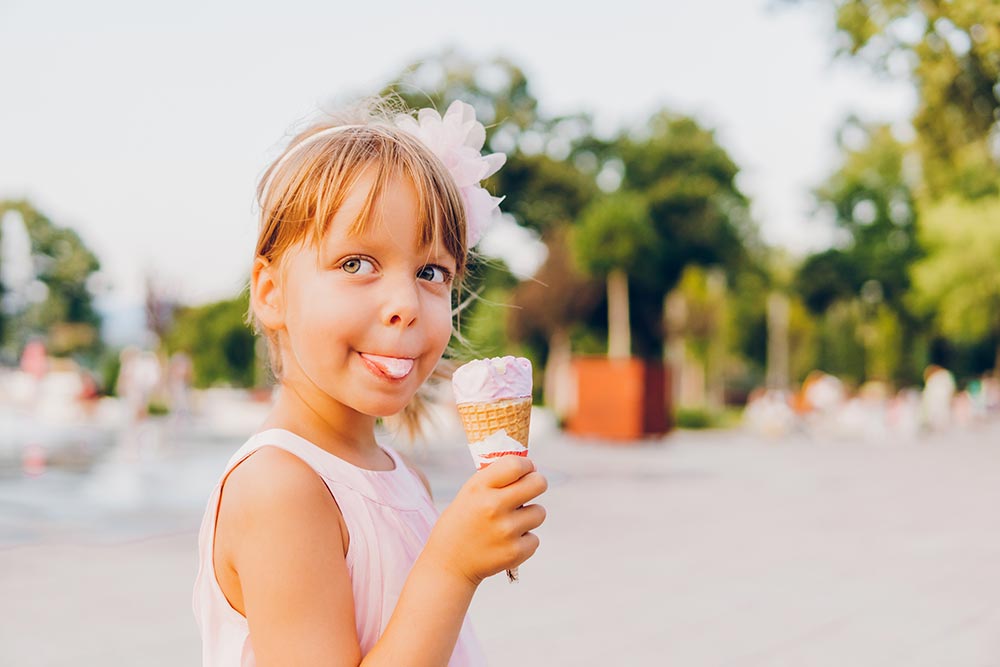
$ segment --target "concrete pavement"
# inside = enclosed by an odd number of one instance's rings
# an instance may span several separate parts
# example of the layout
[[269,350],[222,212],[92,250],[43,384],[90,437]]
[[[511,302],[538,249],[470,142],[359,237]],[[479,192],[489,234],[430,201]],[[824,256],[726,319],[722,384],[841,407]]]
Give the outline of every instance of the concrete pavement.
[[[521,584],[510,586],[502,575],[484,583],[471,613],[492,665],[838,666],[983,667],[1000,663],[1000,426],[996,423],[975,432],[935,436],[904,444],[819,441],[798,437],[773,442],[739,432],[682,432],[664,440],[623,447],[578,440],[541,427],[531,454],[552,482],[543,501],[549,512],[539,553],[521,568]],[[199,642],[190,609],[199,503],[176,500],[149,507],[147,518],[119,514],[73,532],[74,516],[0,547],[0,664],[21,667],[75,665],[198,665]],[[471,463],[463,449],[440,447],[415,451],[442,504],[470,473]],[[238,442],[183,449],[158,468],[160,476],[201,474],[194,497],[213,476],[203,469],[221,465]],[[23,528],[0,522],[0,534]]]

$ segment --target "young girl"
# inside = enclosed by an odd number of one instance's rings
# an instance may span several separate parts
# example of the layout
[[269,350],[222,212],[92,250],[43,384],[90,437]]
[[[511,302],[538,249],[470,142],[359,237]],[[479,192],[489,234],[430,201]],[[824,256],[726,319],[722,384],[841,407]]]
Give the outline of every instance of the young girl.
[[499,202],[485,193],[478,182],[501,166],[503,156],[480,156],[484,133],[470,106],[456,102],[443,117],[424,109],[417,120],[373,115],[302,132],[264,175],[259,190],[261,222],[250,286],[252,317],[268,342],[279,392],[265,424],[234,454],[208,503],[200,535],[200,568],[193,597],[206,666],[388,665],[397,666],[484,665],[484,660],[465,615],[481,580],[526,561],[539,545],[532,531],[544,521],[544,509],[529,502],[546,490],[546,481],[527,458],[508,456],[473,475],[438,518],[425,479],[394,450],[375,441],[375,418],[413,411],[416,391],[437,368],[452,334],[452,297],[465,269],[469,241],[474,242]]

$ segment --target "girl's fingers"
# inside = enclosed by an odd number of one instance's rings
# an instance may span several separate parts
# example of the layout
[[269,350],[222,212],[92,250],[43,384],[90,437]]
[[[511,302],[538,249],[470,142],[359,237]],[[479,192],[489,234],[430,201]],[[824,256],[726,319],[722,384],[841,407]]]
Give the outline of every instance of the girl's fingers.
[[516,565],[519,565],[532,556],[538,549],[540,542],[539,538],[534,533],[528,532],[520,538],[520,542],[519,545],[521,553],[521,557]]
[[507,455],[499,458],[489,465],[477,472],[488,487],[501,488],[509,486],[528,474],[534,471],[535,467],[532,461],[526,457],[514,455]]
[[526,534],[542,525],[546,517],[546,511],[543,506],[536,504],[528,505],[515,511],[519,529]]
[[502,490],[504,503],[509,507],[515,508],[525,504],[537,497],[546,491],[548,486],[546,478],[540,473],[536,471],[532,471],[525,475],[514,483],[509,485]]

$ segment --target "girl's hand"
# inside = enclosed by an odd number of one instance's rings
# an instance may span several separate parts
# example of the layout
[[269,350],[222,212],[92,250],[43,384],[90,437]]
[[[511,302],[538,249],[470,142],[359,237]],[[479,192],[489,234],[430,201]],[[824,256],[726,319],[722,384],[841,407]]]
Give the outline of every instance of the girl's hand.
[[510,455],[498,459],[472,476],[440,517],[427,542],[424,555],[432,556],[445,568],[463,577],[476,587],[486,577],[517,566],[533,555],[539,545],[539,538],[530,531],[543,524],[546,514],[544,508],[538,504],[525,505],[547,489],[547,481],[528,458]]

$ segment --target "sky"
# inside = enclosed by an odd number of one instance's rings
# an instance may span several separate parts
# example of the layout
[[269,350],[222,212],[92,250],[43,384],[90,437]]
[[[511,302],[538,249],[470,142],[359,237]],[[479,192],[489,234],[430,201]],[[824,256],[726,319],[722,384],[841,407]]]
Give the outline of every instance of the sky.
[[[406,65],[452,47],[474,58],[507,57],[522,67],[545,115],[590,111],[606,131],[640,124],[661,106],[692,115],[712,130],[741,169],[737,183],[753,201],[752,211],[766,241],[801,254],[830,242],[829,225],[816,215],[810,191],[837,168],[836,129],[850,112],[872,121],[891,122],[905,136],[916,98],[906,82],[876,77],[859,63],[834,59],[833,21],[823,0],[790,7],[779,0],[618,0],[612,3],[542,3],[535,0],[353,3],[288,0],[284,2],[177,0],[171,2],[0,0],[0,198],[28,198],[57,224],[74,228],[102,262],[99,303],[107,311],[140,304],[147,275],[183,302],[198,303],[235,296],[247,278],[256,230],[254,191],[257,180],[300,122],[330,100],[375,93]],[[505,235],[490,246],[502,252],[518,241]]]

